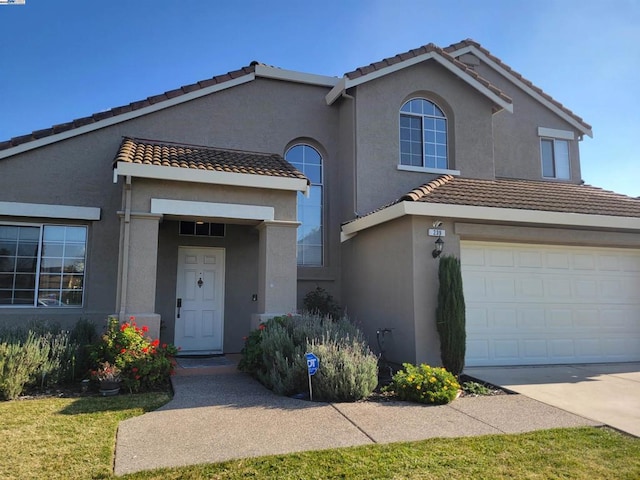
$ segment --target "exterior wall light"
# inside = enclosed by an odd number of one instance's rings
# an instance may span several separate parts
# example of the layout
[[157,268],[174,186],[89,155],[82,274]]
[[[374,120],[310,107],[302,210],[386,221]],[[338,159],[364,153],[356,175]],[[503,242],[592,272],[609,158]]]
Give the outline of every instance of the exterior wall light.
[[435,248],[432,252],[432,255],[434,259],[439,257],[442,252],[444,246],[444,242],[441,237],[438,237],[436,241],[435,242]]

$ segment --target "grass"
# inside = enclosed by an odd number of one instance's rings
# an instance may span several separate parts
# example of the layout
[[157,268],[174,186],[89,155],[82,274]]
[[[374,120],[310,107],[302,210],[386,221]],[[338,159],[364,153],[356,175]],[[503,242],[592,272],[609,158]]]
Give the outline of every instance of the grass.
[[516,435],[497,435],[449,439],[433,439],[417,442],[377,445],[283,455],[172,469],[149,471],[122,477],[129,480],[182,479],[200,480],[205,479],[228,480],[253,478],[268,479],[447,479],[596,479],[637,480],[640,476],[640,440],[606,429],[579,428],[549,430]]
[[[549,430],[516,435],[497,435],[367,446],[275,456],[144,472],[120,477],[129,480],[174,479],[245,479],[250,478],[283,479],[529,479],[640,479],[640,440],[608,429],[577,428]],[[156,408],[169,400],[167,394],[139,394],[107,398],[87,397],[76,399],[51,398],[0,403],[0,479],[97,479],[111,478],[117,425],[120,421]]]
[[171,398],[165,392],[134,395],[122,395],[114,397],[48,398],[0,402],[0,479],[74,479],[111,478],[116,432],[119,421],[159,408]]

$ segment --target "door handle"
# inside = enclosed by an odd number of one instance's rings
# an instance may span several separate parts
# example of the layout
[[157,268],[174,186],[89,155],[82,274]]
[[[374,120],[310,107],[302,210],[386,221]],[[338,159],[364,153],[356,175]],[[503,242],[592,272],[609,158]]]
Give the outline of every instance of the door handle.
[[181,298],[177,298],[177,318],[180,318],[180,310],[182,306],[182,300]]

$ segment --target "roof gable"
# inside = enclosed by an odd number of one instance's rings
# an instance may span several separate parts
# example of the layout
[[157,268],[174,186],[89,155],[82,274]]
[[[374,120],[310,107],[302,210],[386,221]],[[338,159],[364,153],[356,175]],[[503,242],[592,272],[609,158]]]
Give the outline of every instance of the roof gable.
[[444,48],[445,51],[454,57],[457,58],[467,53],[472,53],[488,66],[496,71],[539,102],[551,110],[584,134],[593,137],[592,127],[576,114],[546,93],[541,89],[493,55],[486,49],[477,42],[471,39],[467,39]]
[[334,88],[329,92],[325,98],[328,105],[333,104],[347,89],[429,60],[435,61],[487,97],[500,108],[512,112],[512,99],[498,88],[482,77],[476,72],[463,63],[459,61],[439,47],[431,43],[416,49],[396,55],[346,73]]
[[134,102],[65,123],[0,142],[0,159],[49,144],[122,122],[223,90],[249,82],[259,78],[265,78],[332,87],[338,82],[336,78],[281,69],[253,61],[249,66],[191,84]]

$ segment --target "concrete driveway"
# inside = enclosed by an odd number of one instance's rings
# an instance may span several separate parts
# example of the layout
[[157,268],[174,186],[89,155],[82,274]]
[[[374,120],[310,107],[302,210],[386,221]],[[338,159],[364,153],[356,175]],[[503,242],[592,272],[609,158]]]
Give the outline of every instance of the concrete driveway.
[[522,367],[466,367],[464,373],[492,384],[500,386],[544,403],[564,410],[611,426],[622,431],[640,437],[640,363],[622,363],[618,364],[590,364]]

